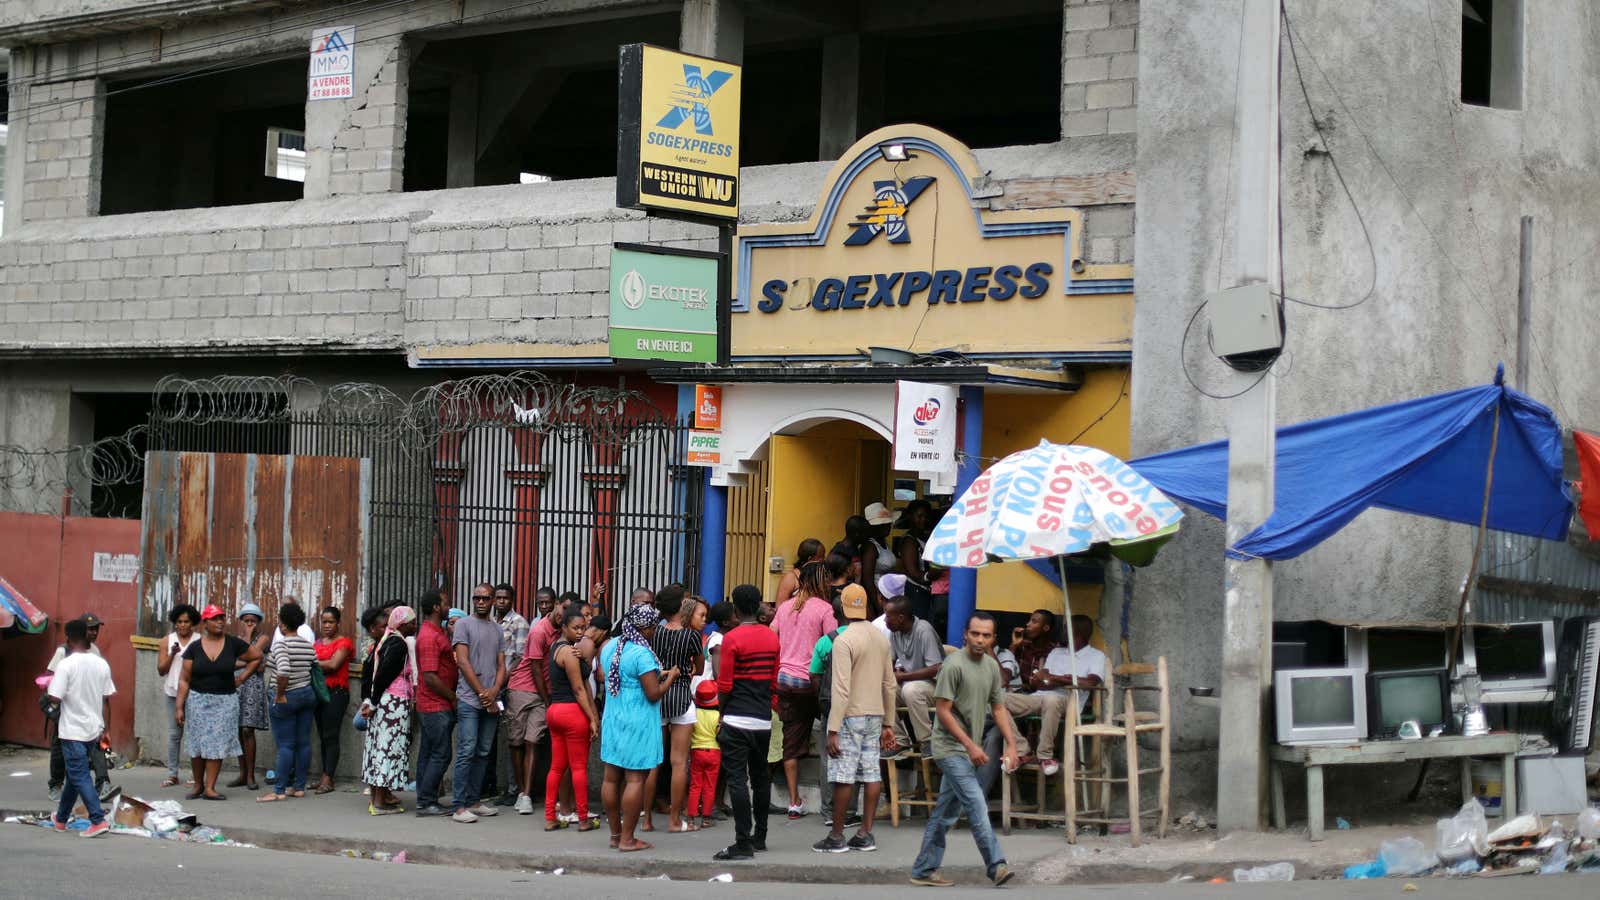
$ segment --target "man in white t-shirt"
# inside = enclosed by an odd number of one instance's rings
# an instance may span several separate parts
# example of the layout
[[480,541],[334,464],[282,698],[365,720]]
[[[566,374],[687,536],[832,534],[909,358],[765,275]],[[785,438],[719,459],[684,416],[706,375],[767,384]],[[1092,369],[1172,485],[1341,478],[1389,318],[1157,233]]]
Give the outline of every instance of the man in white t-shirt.
[[[54,802],[59,800],[66,778],[66,767],[58,737],[52,732],[50,738],[51,753],[47,789],[49,799]],[[95,776],[97,793],[101,796],[110,796],[109,767],[104,754],[97,742],[90,749],[90,764]],[[103,656],[97,645],[102,620],[93,613],[86,612],[79,617],[86,627],[87,652],[97,657]],[[47,671],[54,673],[62,661],[72,652],[67,643],[59,645],[47,666]],[[48,724],[53,727],[55,723],[51,720]]]
[[[1053,649],[1044,661],[1044,671],[1035,676],[1034,685],[1036,689],[1054,689],[1058,694],[1067,695],[1066,689],[1074,684],[1074,673],[1077,686],[1096,687],[1104,683],[1109,673],[1107,656],[1089,643],[1094,629],[1093,619],[1085,615],[1074,615],[1071,620],[1072,636],[1075,650],[1064,646]],[[1079,714],[1089,699],[1089,692],[1079,692]]]
[[109,665],[97,655],[89,652],[88,629],[83,618],[67,622],[66,631],[68,652],[57,666],[48,689],[49,696],[60,702],[57,731],[66,767],[66,782],[52,824],[56,831],[65,831],[74,806],[81,798],[89,815],[90,827],[83,833],[83,837],[96,837],[109,831],[90,770],[89,747],[105,740],[109,711],[109,699],[115,692]]

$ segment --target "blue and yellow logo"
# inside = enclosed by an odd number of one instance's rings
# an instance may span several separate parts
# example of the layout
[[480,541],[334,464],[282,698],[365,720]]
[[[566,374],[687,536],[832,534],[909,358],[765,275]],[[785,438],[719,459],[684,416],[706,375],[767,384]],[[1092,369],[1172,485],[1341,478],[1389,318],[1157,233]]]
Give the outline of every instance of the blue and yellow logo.
[[870,243],[880,234],[886,233],[888,242],[895,244],[909,243],[911,238],[905,217],[911,205],[935,180],[930,176],[919,176],[907,180],[903,185],[894,180],[874,181],[874,201],[866,207],[866,212],[857,216],[856,221],[849,223],[851,234],[843,243],[847,246],[858,246]]
[[684,79],[676,85],[672,93],[672,106],[658,122],[657,127],[676,129],[687,121],[692,121],[696,132],[701,135],[709,136],[714,134],[712,117],[707,102],[717,91],[734,76],[730,71],[715,70],[703,75],[699,65],[684,63],[683,67]]

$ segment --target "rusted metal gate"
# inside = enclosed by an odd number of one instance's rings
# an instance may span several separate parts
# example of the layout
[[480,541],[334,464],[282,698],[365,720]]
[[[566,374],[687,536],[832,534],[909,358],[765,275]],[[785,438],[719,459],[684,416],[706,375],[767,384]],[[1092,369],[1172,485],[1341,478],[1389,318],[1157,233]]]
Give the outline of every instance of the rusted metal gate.
[[366,607],[366,564],[371,478],[370,460],[340,457],[154,451],[147,453],[141,555],[140,633],[164,634],[167,614],[175,604],[218,605],[232,617],[244,603],[255,602],[265,611],[268,626],[274,625],[277,606],[292,596],[309,612],[332,605],[344,611],[340,630],[353,636],[359,611]]

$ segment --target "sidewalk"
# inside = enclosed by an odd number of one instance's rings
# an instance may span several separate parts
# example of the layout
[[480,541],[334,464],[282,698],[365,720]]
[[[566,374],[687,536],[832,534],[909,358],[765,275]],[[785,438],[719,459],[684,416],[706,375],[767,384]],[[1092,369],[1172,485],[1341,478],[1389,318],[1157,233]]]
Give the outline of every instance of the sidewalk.
[[[607,830],[542,832],[542,815],[518,816],[505,807],[499,816],[468,825],[411,815],[369,817],[364,797],[348,787],[327,795],[268,804],[255,803],[258,793],[226,788],[227,802],[186,801],[181,788],[159,788],[164,769],[139,766],[115,771],[112,778],[127,794],[147,799],[174,799],[231,839],[279,850],[331,854],[350,849],[361,853],[406,851],[409,862],[460,866],[601,875],[702,880],[727,871],[739,881],[903,884],[920,842],[925,819],[911,818],[895,829],[884,819],[874,828],[879,849],[876,853],[816,854],[809,847],[826,832],[816,814],[792,822],[779,815],[770,820],[769,850],[754,862],[718,863],[710,855],[733,840],[731,821],[702,833],[641,835],[656,846],[650,851],[622,855],[606,848]],[[1217,875],[1231,876],[1232,867],[1283,861],[1294,862],[1298,880],[1336,873],[1346,865],[1372,858],[1381,840],[1409,833],[1432,837],[1429,827],[1377,828],[1328,832],[1328,840],[1312,845],[1300,830],[1215,839],[1214,832],[1181,833],[1131,849],[1126,835],[1086,839],[1069,846],[1058,829],[1020,829],[1000,839],[1009,863],[1021,882],[1040,884],[1150,882],[1191,875],[1201,882]],[[0,813],[41,813],[51,806],[45,796],[49,758],[45,752],[9,747],[0,752]],[[964,826],[949,834],[945,874],[967,884],[982,881],[981,862]],[[402,794],[409,810],[413,796]]]

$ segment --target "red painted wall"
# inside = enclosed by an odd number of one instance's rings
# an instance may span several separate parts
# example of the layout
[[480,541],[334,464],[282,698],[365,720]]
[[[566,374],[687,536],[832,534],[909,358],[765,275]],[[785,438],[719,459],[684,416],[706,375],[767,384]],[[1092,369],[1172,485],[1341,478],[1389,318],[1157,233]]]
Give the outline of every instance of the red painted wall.
[[51,618],[46,633],[0,639],[0,740],[45,747],[44,720],[37,703],[39,693],[32,680],[45,669],[56,647],[64,641],[64,622],[90,611],[103,620],[97,645],[111,667],[118,694],[113,700],[110,735],[114,748],[122,755],[134,754],[135,651],[130,642],[137,623],[138,583],[93,581],[93,553],[139,554],[140,520],[86,518],[0,513],[0,573]]

